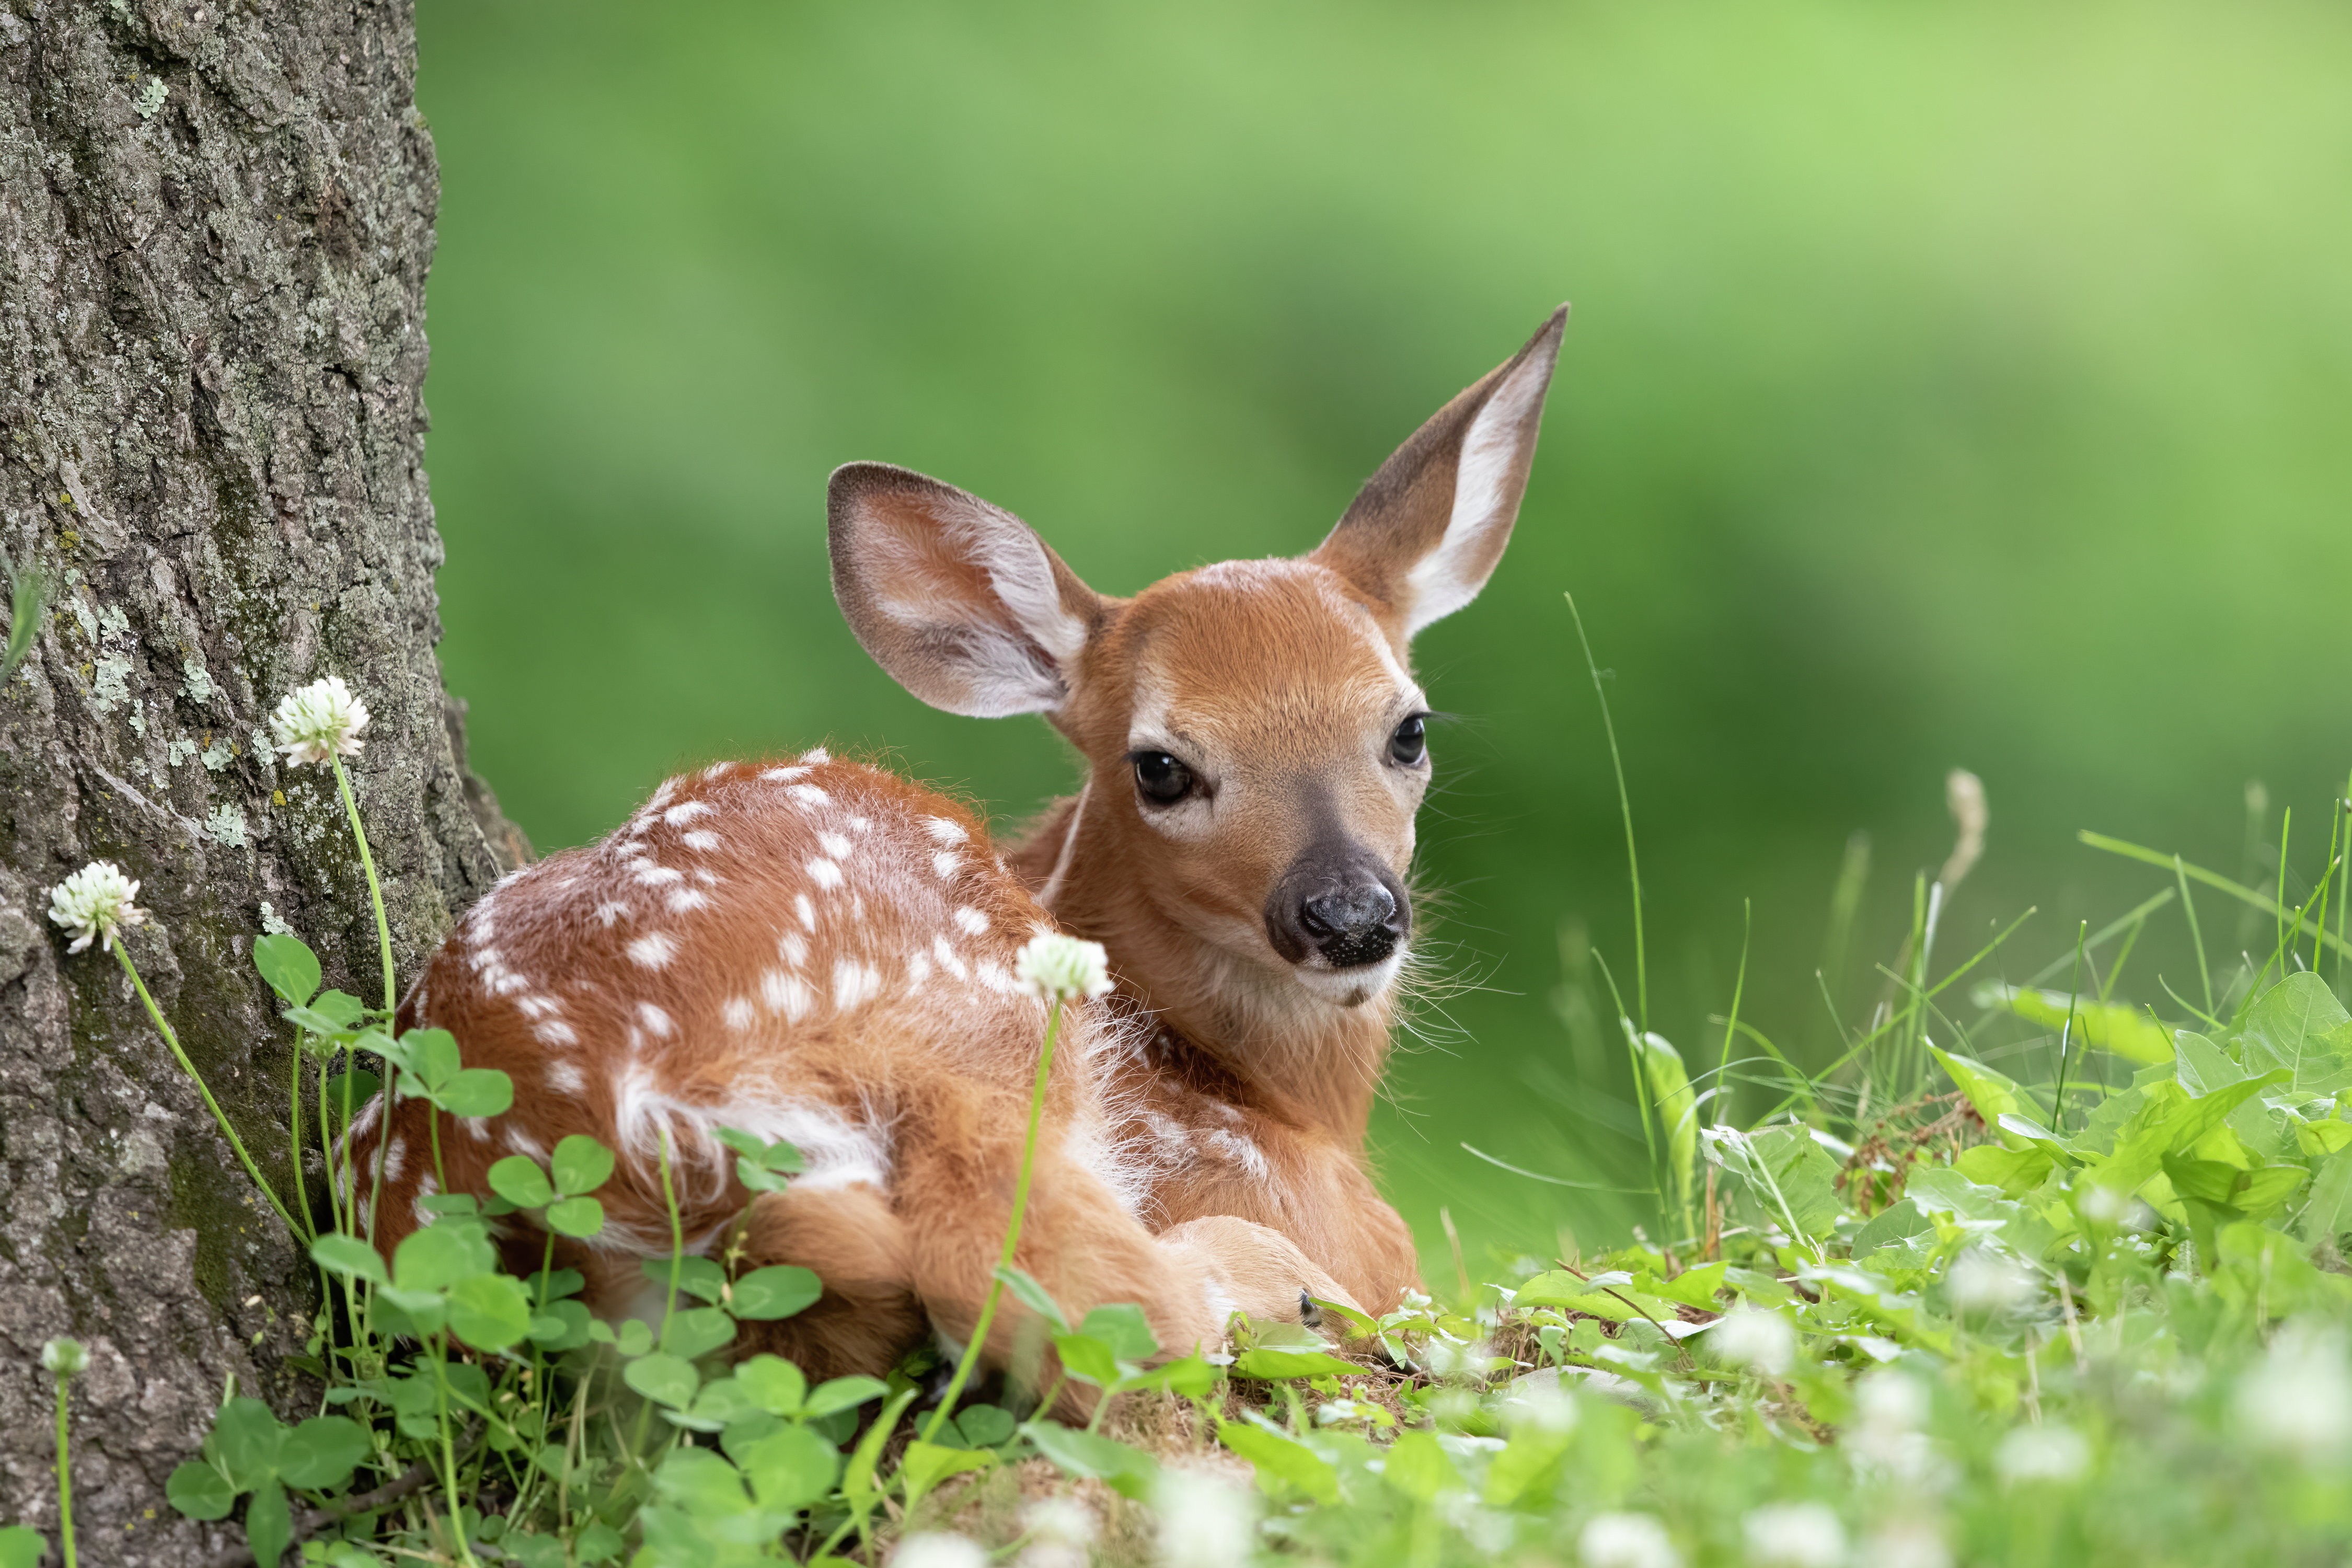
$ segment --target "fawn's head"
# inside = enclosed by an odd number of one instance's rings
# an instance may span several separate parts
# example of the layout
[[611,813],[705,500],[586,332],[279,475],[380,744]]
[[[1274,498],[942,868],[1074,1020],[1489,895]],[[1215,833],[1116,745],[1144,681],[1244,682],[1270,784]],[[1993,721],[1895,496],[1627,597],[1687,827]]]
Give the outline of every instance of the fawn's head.
[[1413,918],[1405,881],[1430,767],[1422,729],[1428,700],[1409,669],[1409,641],[1420,628],[1469,603],[1500,560],[1524,490],[1567,310],[1563,306],[1517,354],[1448,403],[1381,467],[1321,546],[1301,558],[1225,563],[1172,575],[1128,600],[1096,594],[1021,521],[966,492],[900,468],[859,462],[835,471],[829,494],[834,590],[852,629],[876,661],[919,700],[971,717],[1045,712],[1089,763],[1089,778],[1057,846],[1044,900],[1076,929],[1107,942],[1116,967],[1153,994],[1181,986],[1171,968],[1214,971],[1216,984],[1354,1008],[1385,993],[1402,961]]

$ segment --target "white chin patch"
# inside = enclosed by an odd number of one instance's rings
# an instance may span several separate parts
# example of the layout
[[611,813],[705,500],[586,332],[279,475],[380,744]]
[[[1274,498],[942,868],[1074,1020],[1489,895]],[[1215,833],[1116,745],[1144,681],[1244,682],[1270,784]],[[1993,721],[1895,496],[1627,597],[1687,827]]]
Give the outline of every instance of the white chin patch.
[[1315,966],[1322,963],[1319,955],[1292,970],[1298,982],[1315,995],[1336,1005],[1349,1008],[1361,1005],[1383,994],[1393,983],[1407,956],[1405,948],[1401,946],[1387,958],[1375,964],[1361,965],[1341,970]]

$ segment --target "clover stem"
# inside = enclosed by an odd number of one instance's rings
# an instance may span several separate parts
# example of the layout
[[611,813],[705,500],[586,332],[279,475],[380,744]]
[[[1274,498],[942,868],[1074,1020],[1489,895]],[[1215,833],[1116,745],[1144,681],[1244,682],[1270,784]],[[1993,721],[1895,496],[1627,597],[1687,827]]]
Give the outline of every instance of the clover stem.
[[1016,1180],[1012,1208],[997,1268],[958,1367],[922,1435],[922,1441],[930,1442],[950,1414],[976,1366],[1003,1291],[1003,1271],[1012,1267],[1020,1237],[1033,1175],[1044,1101],[1062,1012],[1062,1000],[1057,996],[1053,1000],[1034,1083],[1023,1157]]
[[388,1018],[396,1009],[396,993],[391,938],[379,881],[351,784],[339,757],[331,753],[329,758],[349,818],[370,893],[379,934],[384,989],[384,1011]]
[[462,1501],[459,1494],[457,1470],[448,1412],[449,1394],[446,1373],[447,1334],[446,1328],[434,1338],[432,1362],[436,1382],[436,1413],[442,1452],[442,1469],[450,1509],[453,1535],[461,1561],[478,1568],[468,1541]]
[[68,1374],[59,1371],[55,1376],[57,1461],[56,1466],[60,1513],[60,1545],[64,1568],[77,1568],[77,1562],[68,1458]]
[[264,1179],[236,1131],[177,1039],[176,1035],[146,988],[123,942],[118,936],[109,943],[176,1060],[192,1081],[245,1169],[289,1229],[299,1240],[304,1234],[278,1195]]

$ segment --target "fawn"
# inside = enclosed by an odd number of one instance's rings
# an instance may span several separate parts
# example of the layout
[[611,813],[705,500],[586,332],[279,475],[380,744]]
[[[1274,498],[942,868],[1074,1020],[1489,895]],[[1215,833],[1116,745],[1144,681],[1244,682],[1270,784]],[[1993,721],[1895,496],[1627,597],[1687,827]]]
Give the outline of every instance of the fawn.
[[[1055,928],[1104,943],[1117,989],[1066,1014],[1019,1262],[1073,1315],[1118,1300],[1139,1303],[1171,1354],[1222,1341],[1231,1312],[1297,1321],[1306,1293],[1381,1312],[1418,1279],[1412,1236],[1367,1176],[1362,1146],[1410,945],[1414,815],[1429,783],[1424,695],[1408,670],[1412,634],[1474,598],[1503,553],[1526,484],[1567,310],[1562,306],[1516,355],[1448,403],[1380,468],[1320,547],[1303,558],[1226,563],[1173,575],[1128,600],[1097,595],[1018,519],[949,485],[885,464],[852,463],[832,476],[828,525],[835,597],[862,646],[915,697],[960,715],[1045,714],[1085,758],[1085,783],[1003,855],[965,806],[887,773],[826,756],[719,764],[668,781],[610,838],[516,871],[473,908],[403,1005],[401,1026],[451,1029],[469,1064],[511,1074],[515,1105],[494,1121],[443,1121],[439,1144],[451,1187],[480,1194],[491,1162],[584,1131],[619,1151],[603,1235],[562,1248],[600,1313],[659,1321],[639,1259],[669,1252],[671,1229],[656,1164],[667,1139],[689,1250],[718,1247],[749,1198],[711,1130],[731,1126],[799,1146],[807,1173],[749,1209],[748,1259],[813,1268],[825,1295],[800,1316],[745,1331],[818,1375],[883,1371],[926,1331],[969,1337],[1006,1226],[1046,1012],[1010,974],[1023,943]],[[428,1105],[411,1100],[356,1120],[350,1142],[363,1173],[387,1136],[375,1238],[386,1254],[426,1217]],[[505,1239],[527,1272],[543,1239],[515,1218]],[[1022,1318],[1000,1316],[986,1353],[1004,1367]]]

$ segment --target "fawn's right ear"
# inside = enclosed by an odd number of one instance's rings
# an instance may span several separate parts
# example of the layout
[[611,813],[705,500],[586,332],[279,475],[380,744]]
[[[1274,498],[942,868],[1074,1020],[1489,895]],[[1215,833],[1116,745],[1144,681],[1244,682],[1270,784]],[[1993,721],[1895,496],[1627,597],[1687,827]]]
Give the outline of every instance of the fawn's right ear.
[[863,462],[842,466],[830,477],[828,506],[833,587],[837,602],[858,641],[883,668],[920,700],[952,713],[988,718],[1056,710],[1068,696],[1072,664],[1102,615],[1102,601],[1021,520],[955,487],[888,464]]

